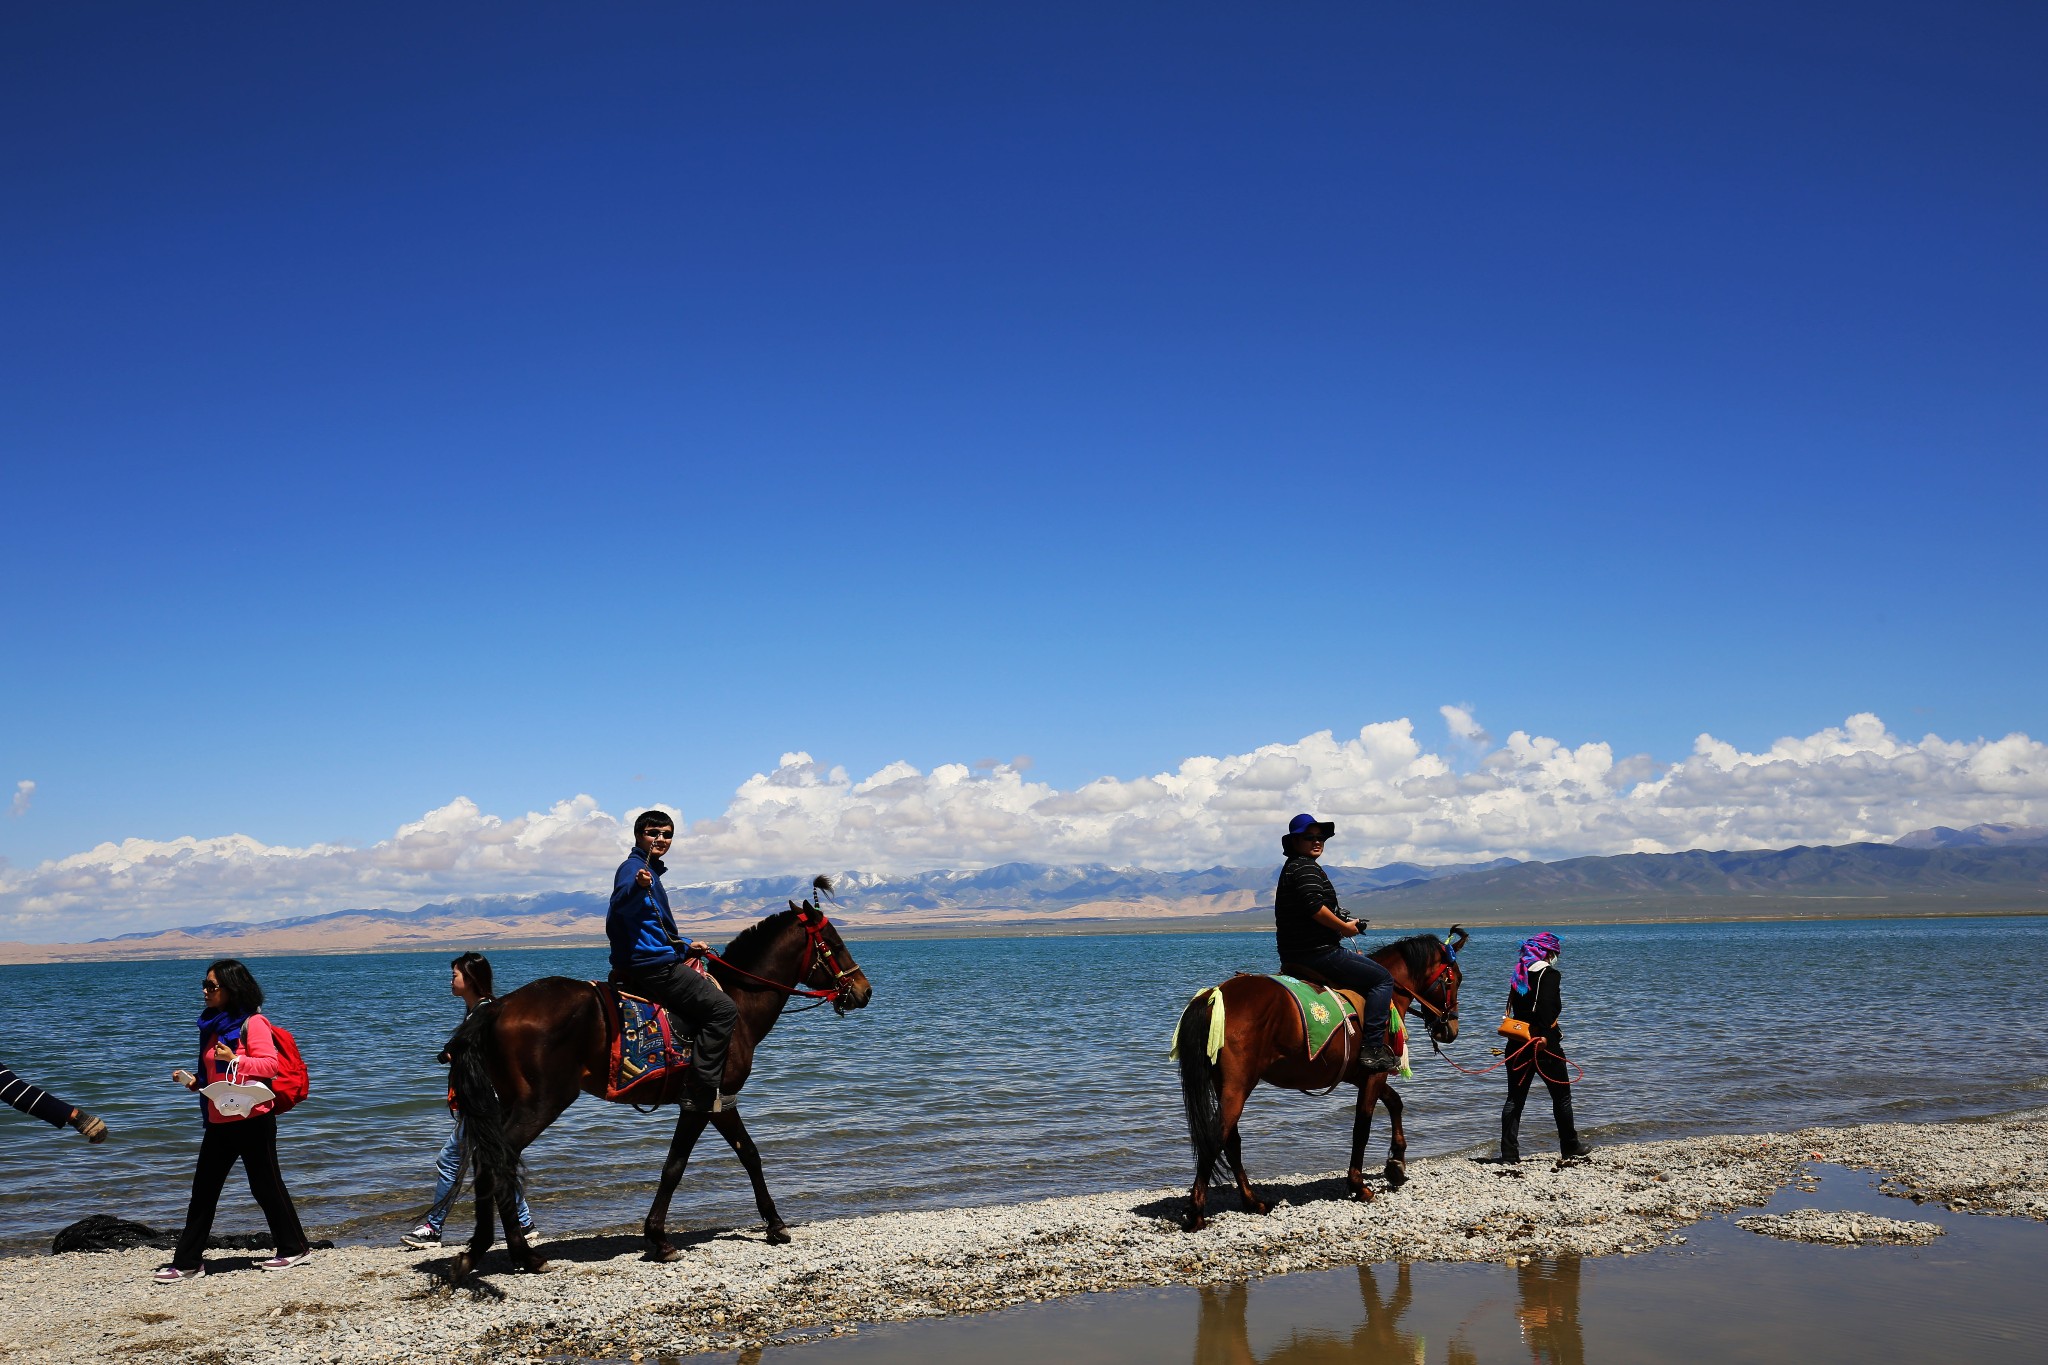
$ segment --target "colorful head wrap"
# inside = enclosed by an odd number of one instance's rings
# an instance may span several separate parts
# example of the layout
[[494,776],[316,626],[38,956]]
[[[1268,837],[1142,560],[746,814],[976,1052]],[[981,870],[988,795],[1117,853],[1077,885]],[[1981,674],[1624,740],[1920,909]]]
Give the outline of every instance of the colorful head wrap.
[[1531,967],[1558,953],[1561,948],[1561,941],[1554,933],[1541,932],[1523,941],[1519,951],[1519,958],[1512,975],[1511,982],[1516,994],[1527,994],[1529,987],[1529,972]]

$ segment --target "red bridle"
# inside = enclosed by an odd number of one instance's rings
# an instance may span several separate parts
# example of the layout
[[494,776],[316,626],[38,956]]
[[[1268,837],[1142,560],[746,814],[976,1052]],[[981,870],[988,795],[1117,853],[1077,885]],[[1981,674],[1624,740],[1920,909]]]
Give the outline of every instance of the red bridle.
[[[706,957],[738,976],[792,996],[801,996],[822,1001],[839,999],[847,993],[846,979],[859,970],[857,963],[841,969],[836,953],[824,935],[829,922],[823,912],[807,906],[798,911],[799,920],[806,932],[806,942],[796,976],[797,985],[785,985],[739,968],[714,952],[706,951]],[[828,990],[803,986],[820,956],[834,975],[835,987]]]

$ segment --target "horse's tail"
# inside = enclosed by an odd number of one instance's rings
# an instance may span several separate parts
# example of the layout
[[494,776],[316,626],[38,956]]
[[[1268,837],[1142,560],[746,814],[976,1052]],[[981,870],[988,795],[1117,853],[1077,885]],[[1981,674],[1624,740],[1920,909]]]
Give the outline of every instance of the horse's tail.
[[1223,1129],[1216,1054],[1220,1040],[1223,1006],[1221,988],[1212,988],[1195,996],[1184,1010],[1177,1027],[1173,1054],[1178,1060],[1189,1138],[1196,1166],[1196,1184],[1205,1184],[1223,1149]]
[[480,1199],[487,1192],[504,1215],[506,1227],[512,1226],[520,1189],[519,1154],[506,1135],[502,1105],[486,1065],[486,1055],[496,1047],[495,1032],[499,1001],[492,1000],[471,1011],[449,1043],[451,1083],[467,1139]]

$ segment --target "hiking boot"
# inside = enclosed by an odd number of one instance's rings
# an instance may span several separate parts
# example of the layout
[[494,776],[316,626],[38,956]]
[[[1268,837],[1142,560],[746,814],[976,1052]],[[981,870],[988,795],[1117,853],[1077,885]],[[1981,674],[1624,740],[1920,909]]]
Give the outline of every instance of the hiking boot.
[[1591,1157],[1593,1150],[1592,1148],[1574,1136],[1561,1141],[1560,1156],[1567,1159]]
[[716,1085],[708,1086],[693,1078],[686,1088],[680,1102],[680,1107],[688,1111],[716,1115],[723,1110],[722,1097]]
[[429,1223],[423,1222],[409,1233],[402,1235],[401,1242],[407,1247],[413,1249],[432,1249],[441,1247],[443,1243],[441,1231]]
[[1357,1064],[1360,1071],[1368,1073],[1377,1072],[1394,1072],[1399,1070],[1400,1060],[1396,1055],[1388,1051],[1383,1043],[1362,1045]]

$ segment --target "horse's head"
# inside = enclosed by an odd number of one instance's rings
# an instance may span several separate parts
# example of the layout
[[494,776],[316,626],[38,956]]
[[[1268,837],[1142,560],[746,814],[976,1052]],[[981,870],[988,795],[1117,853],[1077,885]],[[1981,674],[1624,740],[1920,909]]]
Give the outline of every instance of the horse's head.
[[[792,901],[790,906],[807,937],[803,965],[799,973],[799,983],[815,990],[831,991],[833,1007],[842,1016],[850,1010],[864,1007],[871,1001],[873,989],[864,972],[854,960],[836,927],[829,920],[820,906],[807,899],[800,905]],[[832,882],[822,875],[814,879],[813,885],[820,902],[832,895]]]
[[1414,998],[1431,1037],[1439,1045],[1455,1042],[1459,1031],[1458,991],[1463,978],[1455,947],[1464,943],[1464,930],[1453,927],[1453,944],[1448,945],[1434,935],[1418,935],[1398,941],[1374,956],[1394,975],[1397,986]]

